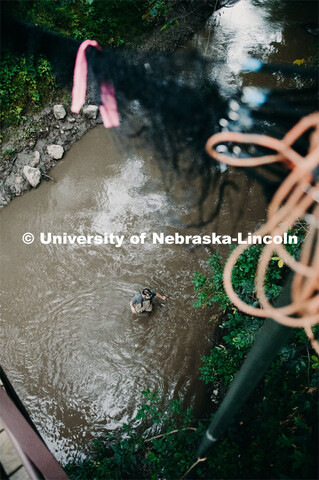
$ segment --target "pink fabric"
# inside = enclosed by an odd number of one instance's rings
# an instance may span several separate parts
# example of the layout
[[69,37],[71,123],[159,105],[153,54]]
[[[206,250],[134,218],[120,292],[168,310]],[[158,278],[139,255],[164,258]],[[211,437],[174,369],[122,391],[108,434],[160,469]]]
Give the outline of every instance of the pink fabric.
[[115,96],[114,88],[112,84],[108,84],[102,83],[101,86],[101,97],[102,105],[98,108],[100,108],[100,112],[103,122],[105,128],[115,127],[120,125],[119,115],[118,113],[117,104]]
[[[92,46],[101,50],[101,48],[96,41],[86,40],[80,46],[77,53],[74,72],[74,79],[72,93],[72,98],[71,111],[74,113],[78,113],[85,102],[87,79],[87,63],[85,51],[88,46]],[[108,128],[121,125],[120,124],[119,116],[115,96],[114,88],[112,84],[101,83],[101,98],[102,104],[100,107],[100,111],[104,126]]]
[[74,77],[72,93],[72,98],[71,111],[74,113],[78,113],[85,102],[86,91],[87,81],[87,62],[86,58],[85,51],[88,46],[93,46],[101,50],[101,48],[96,41],[86,40],[80,46],[77,53],[74,71]]

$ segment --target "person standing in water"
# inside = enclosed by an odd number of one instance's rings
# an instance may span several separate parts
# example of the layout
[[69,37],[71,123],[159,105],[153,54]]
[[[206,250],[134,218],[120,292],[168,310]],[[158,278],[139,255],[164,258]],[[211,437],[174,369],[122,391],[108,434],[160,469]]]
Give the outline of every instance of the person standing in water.
[[144,288],[141,292],[135,295],[130,302],[130,307],[133,314],[141,313],[146,312],[151,312],[153,307],[152,303],[153,297],[157,297],[165,301],[166,297],[161,295],[157,292],[148,288]]

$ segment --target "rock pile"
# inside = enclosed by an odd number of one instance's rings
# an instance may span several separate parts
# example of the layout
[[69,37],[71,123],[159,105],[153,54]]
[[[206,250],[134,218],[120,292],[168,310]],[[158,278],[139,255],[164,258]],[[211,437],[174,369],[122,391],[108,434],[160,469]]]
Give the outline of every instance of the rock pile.
[[52,107],[48,107],[28,121],[21,127],[3,147],[2,152],[2,160],[0,164],[0,206],[6,206],[14,196],[19,196],[28,189],[37,187],[48,171],[63,157],[64,153],[92,127],[103,122],[98,114],[98,107],[94,105],[89,105],[82,109],[82,115],[73,115],[62,105],[57,104]]

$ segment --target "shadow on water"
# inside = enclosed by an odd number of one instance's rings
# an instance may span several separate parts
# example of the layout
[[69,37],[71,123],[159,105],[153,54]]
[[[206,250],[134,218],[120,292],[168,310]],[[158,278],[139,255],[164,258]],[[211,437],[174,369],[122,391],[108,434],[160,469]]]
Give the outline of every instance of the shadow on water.
[[[178,192],[174,192],[174,201],[166,193],[159,168],[150,155],[135,150],[135,155],[126,158],[118,154],[113,131],[107,131],[101,126],[91,131],[70,150],[54,170],[55,184],[47,183],[20,199],[16,199],[2,213],[2,270],[5,281],[2,285],[4,304],[2,321],[4,364],[16,388],[41,432],[62,461],[82,452],[90,439],[133,419],[140,401],[140,391],[147,388],[158,391],[164,398],[181,395],[198,409],[203,401],[203,387],[197,379],[200,359],[207,349],[211,326],[208,321],[211,312],[200,312],[192,307],[194,300],[191,280],[194,271],[202,268],[209,252],[207,248],[188,245],[161,245],[152,243],[152,232],[170,234],[177,231],[184,235],[202,233],[197,229],[176,227],[176,218],[181,224],[190,218],[190,209],[182,202],[177,202]],[[40,232],[56,234],[111,234],[124,235],[123,245],[42,245],[39,240]],[[245,221],[241,209],[234,208],[234,198],[230,195],[225,199],[218,221],[201,230],[229,233],[238,222],[253,226],[255,220],[248,214]],[[169,297],[166,302],[158,301],[151,315],[133,316],[128,303],[135,292],[148,285]],[[251,197],[261,194],[240,171],[233,174]],[[130,236],[147,232],[145,245],[134,245],[129,242]],[[20,239],[27,230],[36,236],[33,245],[24,245]]]

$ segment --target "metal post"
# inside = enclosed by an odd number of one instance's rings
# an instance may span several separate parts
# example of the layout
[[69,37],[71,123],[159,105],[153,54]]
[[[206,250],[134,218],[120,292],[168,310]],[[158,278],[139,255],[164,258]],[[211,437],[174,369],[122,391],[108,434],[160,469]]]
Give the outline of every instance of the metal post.
[[[266,319],[255,340],[253,345],[221,404],[201,442],[197,452],[197,458],[202,458],[213,443],[220,439],[240,409],[244,404],[263,376],[265,372],[279,351],[287,342],[288,338],[291,333],[291,328],[282,325],[271,319]],[[291,284],[291,279],[289,279],[277,301],[276,306],[278,307],[286,305],[289,301]]]

